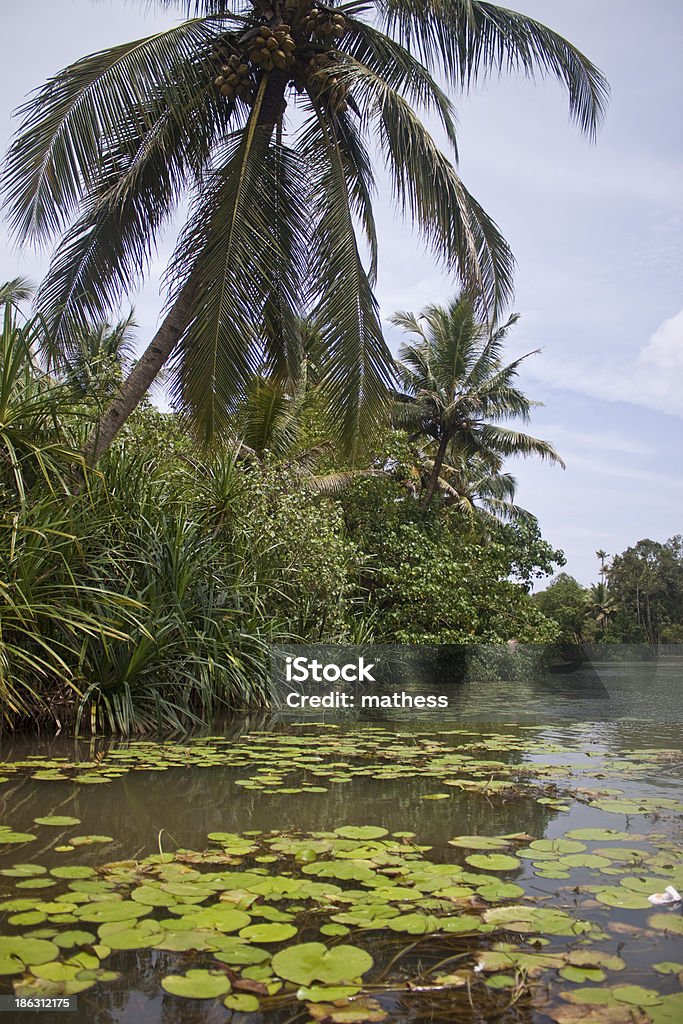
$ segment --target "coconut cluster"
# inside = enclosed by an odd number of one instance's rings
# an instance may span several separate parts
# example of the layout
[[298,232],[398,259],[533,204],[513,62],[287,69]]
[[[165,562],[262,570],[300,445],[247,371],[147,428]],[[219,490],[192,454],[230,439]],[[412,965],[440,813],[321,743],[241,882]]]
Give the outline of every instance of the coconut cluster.
[[294,15],[295,39],[290,24],[284,23],[271,27],[263,24],[243,38],[225,34],[214,46],[213,58],[218,72],[214,80],[216,88],[230,101],[239,99],[247,103],[253,103],[260,74],[274,70],[287,71],[291,77],[291,83],[299,93],[310,87],[335,111],[347,110],[347,86],[328,70],[333,61],[335,44],[346,32],[347,23],[344,15],[316,6],[315,1],[301,21],[295,8],[285,7],[284,16]]
[[253,101],[253,90],[249,65],[243,61],[239,55],[231,55],[221,68],[220,73],[215,79],[215,84],[219,89],[222,95],[229,99],[239,98],[247,102]]
[[348,108],[347,98],[348,88],[346,84],[338,79],[337,76],[326,70],[333,63],[328,54],[321,53],[310,58],[308,64],[310,79],[315,87],[319,97],[324,97],[328,104],[337,112],[345,112]]
[[291,27],[286,24],[282,24],[278,27],[272,30],[266,26],[261,26],[249,50],[249,58],[254,65],[267,71],[271,71],[275,68],[283,71],[294,64],[294,53],[297,44],[291,34]]
[[346,20],[344,15],[320,9],[313,6],[303,20],[303,27],[310,34],[318,39],[331,42],[335,39],[341,39],[346,30]]

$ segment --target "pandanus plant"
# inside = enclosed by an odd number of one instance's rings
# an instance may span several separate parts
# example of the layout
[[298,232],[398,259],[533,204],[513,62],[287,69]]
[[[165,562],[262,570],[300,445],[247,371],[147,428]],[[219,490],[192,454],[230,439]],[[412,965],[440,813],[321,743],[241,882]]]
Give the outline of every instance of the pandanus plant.
[[[162,7],[183,7],[188,20],[164,31],[87,56],[55,75],[23,106],[21,124],[10,151],[3,185],[12,225],[20,241],[60,239],[37,299],[53,357],[68,352],[78,324],[105,321],[140,282],[159,234],[179,208],[189,211],[167,270],[168,301],[159,328],[90,437],[86,454],[91,464],[106,450],[163,365],[171,359],[171,393],[207,441],[227,428],[237,398],[257,366],[280,378],[292,373],[300,356],[297,317],[309,313],[319,327],[329,355],[323,384],[334,421],[349,450],[372,428],[378,410],[386,402],[392,362],[383,338],[374,290],[377,238],[373,213],[375,148],[388,169],[397,206],[415,223],[434,252],[491,315],[504,305],[512,290],[513,259],[507,242],[458,176],[454,107],[445,89],[464,90],[487,72],[509,70],[553,76],[567,88],[571,115],[588,135],[595,131],[605,104],[606,84],[597,68],[569,42],[531,18],[480,0],[355,0],[333,5],[306,0],[156,0]],[[441,124],[450,152],[440,151],[421,118],[425,113]],[[365,263],[357,229],[363,232],[369,255]]]

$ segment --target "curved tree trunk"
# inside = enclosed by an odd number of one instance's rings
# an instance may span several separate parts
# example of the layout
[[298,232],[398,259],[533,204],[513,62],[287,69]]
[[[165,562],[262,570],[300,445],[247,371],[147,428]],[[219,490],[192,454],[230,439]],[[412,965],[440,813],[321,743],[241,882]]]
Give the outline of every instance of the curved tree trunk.
[[445,433],[440,441],[428,483],[423,496],[423,503],[424,507],[428,507],[436,492],[439,478],[449,440],[449,436]]
[[[84,461],[87,467],[92,467],[109,448],[118,432],[146,394],[157,375],[174,351],[191,316],[195,295],[194,285],[190,279],[178,296],[148,347],[137,362],[87,440],[83,453]],[[273,130],[283,114],[284,95],[289,77],[287,73],[275,70],[271,73],[267,83],[258,117],[258,125]]]
[[133,368],[87,440],[83,455],[87,466],[91,468],[111,445],[117,433],[148,391],[155,378],[172,353],[191,315],[194,296],[194,289],[186,285],[175,301],[148,347]]

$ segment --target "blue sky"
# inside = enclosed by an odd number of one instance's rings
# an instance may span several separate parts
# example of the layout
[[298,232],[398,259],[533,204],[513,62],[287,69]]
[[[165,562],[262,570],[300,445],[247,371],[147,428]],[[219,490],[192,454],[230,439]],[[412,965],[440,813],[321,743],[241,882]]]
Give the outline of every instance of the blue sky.
[[[645,7],[635,0],[528,0],[515,6],[564,34],[605,71],[613,91],[606,121],[593,145],[568,121],[566,99],[558,84],[497,77],[457,100],[460,124],[460,173],[469,189],[499,223],[519,261],[513,308],[523,316],[509,339],[511,357],[539,347],[543,351],[525,363],[521,381],[531,396],[545,403],[534,415],[531,431],[554,442],[567,462],[567,470],[521,460],[511,467],[519,479],[518,501],[537,515],[546,538],[566,551],[569,571],[586,583],[597,578],[596,548],[615,554],[645,535],[660,540],[683,530],[683,267],[680,250],[683,230],[683,144],[679,127],[683,77],[680,48],[683,37],[683,4],[678,0],[660,0]],[[177,20],[177,13],[123,0],[34,0],[29,7],[16,3],[3,12],[6,46],[1,70],[0,140],[4,149],[12,129],[11,114],[30,90],[55,71],[85,53],[165,27]],[[381,247],[378,295],[384,317],[399,308],[417,311],[426,303],[448,301],[456,289],[396,216],[387,189],[381,188],[377,203]],[[171,239],[164,240],[143,290],[135,298],[141,346],[151,337],[161,306],[159,280]],[[22,273],[39,280],[47,255],[10,250],[3,232],[0,238],[0,280]]]

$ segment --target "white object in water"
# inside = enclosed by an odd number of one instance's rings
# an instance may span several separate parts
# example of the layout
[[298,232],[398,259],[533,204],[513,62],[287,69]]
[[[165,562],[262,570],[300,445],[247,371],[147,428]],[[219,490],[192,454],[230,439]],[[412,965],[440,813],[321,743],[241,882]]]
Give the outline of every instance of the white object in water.
[[660,893],[654,893],[648,897],[649,902],[656,905],[660,905],[676,903],[683,901],[683,898],[679,892],[672,886],[667,886],[664,892]]

